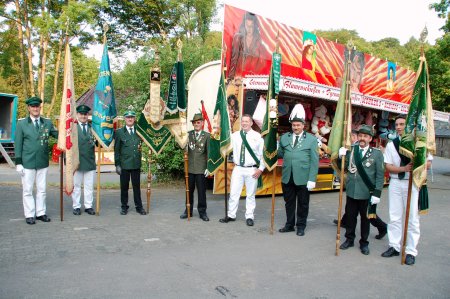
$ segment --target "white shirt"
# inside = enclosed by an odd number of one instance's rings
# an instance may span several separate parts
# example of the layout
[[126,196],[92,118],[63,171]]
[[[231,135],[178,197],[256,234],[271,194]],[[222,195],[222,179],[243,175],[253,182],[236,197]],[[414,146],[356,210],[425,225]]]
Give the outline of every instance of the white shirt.
[[[400,167],[401,161],[400,155],[398,153],[395,147],[393,142],[391,140],[386,146],[386,148],[384,154],[384,161],[386,164],[390,164],[397,167]],[[390,173],[391,178],[395,178],[398,179],[398,174],[396,173]],[[430,154],[428,154],[427,160],[431,161],[432,159],[433,161],[433,156]],[[404,179],[409,179],[409,172],[406,172],[405,175]]]
[[361,157],[361,158],[365,156],[366,153],[369,148],[369,146],[364,147],[366,148],[360,148],[362,147],[358,146],[358,150],[362,150]]
[[[260,160],[260,164],[259,168],[262,172],[265,168],[263,157],[263,152],[264,142],[260,134],[253,130],[247,131],[246,138],[248,143],[250,147],[253,151],[256,157]],[[240,165],[240,153],[241,149],[242,139],[240,135],[240,131],[235,131],[231,136],[232,145],[233,149],[233,161],[236,165]],[[245,151],[245,166],[249,166],[257,164],[252,157],[247,149]]]
[[298,142],[300,142],[302,138],[303,134],[303,130],[299,135],[296,135],[294,132],[293,134],[293,138],[292,143],[294,146],[295,142],[296,136],[298,136]]
[[134,126],[130,127],[126,126],[126,128],[129,134],[131,129],[132,131],[133,129],[133,133],[137,133],[136,132],[134,128]]
[[40,117],[35,118],[31,116],[30,117],[32,121],[33,125],[35,125],[35,120],[37,120],[39,125],[40,125]]

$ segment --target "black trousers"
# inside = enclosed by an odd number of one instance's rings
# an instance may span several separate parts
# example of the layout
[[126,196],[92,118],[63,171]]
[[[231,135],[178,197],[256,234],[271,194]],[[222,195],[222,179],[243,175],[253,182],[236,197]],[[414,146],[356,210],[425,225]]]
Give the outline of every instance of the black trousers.
[[[195,174],[189,173],[188,176],[189,197],[190,207],[190,216],[193,212],[193,207],[194,199],[193,201],[195,187],[197,189],[197,199],[198,197],[197,209],[200,215],[206,214],[207,205],[206,200],[206,179],[204,174]],[[187,214],[187,206],[185,211]]]
[[347,224],[346,229],[345,237],[353,242],[355,239],[355,233],[358,213],[360,216],[361,222],[361,226],[360,228],[361,232],[360,247],[369,246],[368,238],[370,230],[370,223],[367,217],[367,211],[369,200],[357,200],[347,196],[347,201],[345,209],[346,219]]
[[[286,216],[287,218],[285,227],[293,228],[295,225],[298,228],[305,228],[307,223],[307,219],[309,211],[309,203],[310,195],[308,190],[305,185],[295,185],[292,175],[289,183],[286,184],[282,183],[282,189],[285,202]],[[295,221],[295,216],[297,216],[297,221]]]
[[142,204],[140,186],[140,169],[127,170],[123,169],[120,176],[121,198],[121,205],[122,209],[129,209],[128,202],[128,195],[130,176],[131,178],[132,185],[133,191],[134,201],[136,209],[141,209],[143,208]]
[[[387,224],[377,215],[376,214],[376,218],[370,218],[369,220],[370,224],[377,228],[379,232],[383,232],[383,231],[387,230]],[[341,221],[342,226],[346,226],[347,224],[346,217],[346,213],[343,214]]]

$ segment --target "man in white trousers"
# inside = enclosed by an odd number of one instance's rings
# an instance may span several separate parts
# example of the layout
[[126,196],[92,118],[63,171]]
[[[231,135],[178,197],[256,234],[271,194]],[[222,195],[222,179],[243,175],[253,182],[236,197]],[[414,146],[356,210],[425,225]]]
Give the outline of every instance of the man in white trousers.
[[[51,222],[50,218],[46,214],[46,181],[49,163],[49,145],[48,141],[50,136],[58,139],[58,132],[52,123],[50,119],[44,118],[40,115],[40,108],[42,101],[39,97],[31,97],[26,102],[29,116],[18,120],[17,125],[15,139],[15,153],[16,171],[21,175],[23,190],[22,194],[25,218],[27,224],[31,225],[35,224],[35,219],[45,222]],[[33,196],[33,187],[36,182],[36,200]]]
[[[384,160],[386,168],[389,173],[391,178],[388,191],[389,199],[389,213],[390,221],[388,225],[388,229],[389,249],[380,256],[387,257],[399,256],[402,244],[403,230],[404,223],[403,216],[406,207],[408,192],[408,188],[409,174],[413,165],[409,159],[399,153],[399,149],[400,139],[404,132],[407,118],[403,115],[398,115],[395,121],[395,128],[399,136],[391,142],[387,144],[384,155]],[[412,187],[407,237],[405,253],[406,253],[405,264],[409,265],[413,265],[418,252],[417,247],[420,236],[420,230],[418,204],[418,188],[413,184]],[[431,165],[432,156],[429,154],[427,166]]]
[[254,211],[256,206],[255,197],[258,184],[258,179],[261,175],[265,167],[263,159],[263,149],[264,143],[261,135],[252,129],[253,121],[251,115],[244,114],[241,119],[241,130],[233,133],[231,137],[233,152],[233,161],[235,165],[232,173],[228,209],[228,213],[226,217],[219,220],[222,223],[227,223],[236,220],[236,215],[243,186],[245,185],[246,189],[246,211],[245,216],[247,226],[254,226]]
[[78,170],[74,173],[74,189],[72,194],[73,206],[73,215],[81,215],[81,186],[83,183],[84,189],[84,200],[85,212],[90,215],[95,215],[95,212],[93,208],[93,186],[96,166],[95,159],[95,140],[91,131],[91,127],[88,123],[88,113],[91,109],[85,105],[81,105],[77,107],[78,131],[79,159],[80,162]]

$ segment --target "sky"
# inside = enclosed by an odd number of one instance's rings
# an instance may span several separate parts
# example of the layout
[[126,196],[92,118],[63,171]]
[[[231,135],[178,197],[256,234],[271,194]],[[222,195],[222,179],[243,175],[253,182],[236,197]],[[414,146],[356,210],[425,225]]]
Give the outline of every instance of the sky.
[[[428,31],[428,37],[427,41],[431,44],[435,44],[435,40],[444,34],[438,29],[445,24],[445,20],[437,17],[437,13],[433,10],[429,10],[429,4],[440,0],[379,0],[375,1],[359,0],[318,0],[314,1],[296,0],[218,0],[219,4],[228,4],[257,14],[306,31],[340,29],[356,30],[361,37],[368,41],[375,41],[389,37],[397,38],[403,45],[412,37],[418,38],[426,24]],[[118,70],[128,61],[134,62],[142,53],[129,51],[117,57],[110,52],[112,68]],[[211,30],[222,31],[223,27],[223,6],[218,12]],[[94,45],[84,52],[89,56],[93,56],[100,61],[102,52],[101,45]]]
[[[429,44],[435,44],[435,40],[444,34],[438,29],[445,24],[445,20],[439,18],[434,10],[429,10],[429,5],[440,0],[379,0],[375,1],[359,0],[318,0],[314,1],[296,0],[219,0],[219,2],[231,5],[306,31],[340,29],[356,30],[361,37],[368,41],[375,41],[389,37],[397,38],[404,45],[413,35],[417,40],[426,24],[428,31],[428,40]],[[219,22],[223,22],[223,8],[218,12]],[[214,30],[221,30],[222,24],[214,25]]]

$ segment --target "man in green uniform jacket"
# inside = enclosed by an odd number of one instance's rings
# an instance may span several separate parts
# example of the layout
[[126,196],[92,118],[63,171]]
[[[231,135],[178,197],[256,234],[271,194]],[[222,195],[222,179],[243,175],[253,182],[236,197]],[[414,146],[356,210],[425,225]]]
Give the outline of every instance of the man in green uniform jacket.
[[128,193],[130,177],[131,177],[135,205],[137,213],[143,215],[147,215],[142,205],[140,185],[141,151],[142,139],[136,134],[135,125],[136,115],[134,111],[129,110],[124,113],[126,126],[116,130],[115,137],[115,146],[114,144],[115,157],[116,173],[120,175],[121,197],[121,215],[126,215],[128,211]]
[[279,152],[278,150],[279,157],[283,157],[282,174],[282,187],[285,204],[287,220],[285,226],[278,231],[282,233],[294,231],[294,226],[297,226],[297,236],[304,236],[309,210],[309,202],[310,196],[309,191],[315,188],[315,183],[317,178],[319,163],[319,152],[317,138],[311,134],[304,131],[305,115],[304,109],[301,104],[297,104],[293,109],[291,113],[290,120],[292,127],[292,132],[285,133],[280,139]]
[[91,131],[91,127],[88,123],[88,113],[91,109],[85,105],[81,105],[77,107],[78,131],[79,161],[80,162],[78,170],[74,173],[74,189],[72,194],[73,206],[73,215],[81,215],[81,185],[84,184],[84,200],[85,212],[91,215],[95,215],[95,212],[93,208],[93,186],[96,166],[95,159],[95,140]]
[[[205,172],[207,165],[208,149],[209,145],[210,135],[208,132],[203,131],[204,120],[202,114],[198,113],[193,116],[192,123],[195,129],[188,132],[188,183],[189,191],[190,213],[192,217],[193,207],[193,197],[195,188],[197,188],[197,193],[198,201],[197,208],[200,218],[204,221],[209,221],[206,211],[207,207],[206,196],[206,183]],[[187,207],[184,212],[180,217],[182,219],[187,219]]]
[[[50,222],[50,218],[46,214],[46,180],[49,163],[49,149],[48,140],[50,136],[58,139],[58,132],[50,120],[40,116],[40,107],[42,100],[37,97],[31,97],[26,102],[29,113],[28,117],[20,119],[17,124],[15,139],[15,154],[16,170],[22,176],[24,212],[27,224],[35,224],[35,218],[44,222]],[[36,201],[33,196],[33,185],[36,180]]]
[[[359,143],[353,146],[351,151],[347,153],[347,149],[343,147],[339,149],[339,157],[346,155],[346,164],[345,168],[347,172],[346,181],[346,190],[347,198],[345,214],[346,214],[347,227],[345,236],[347,240],[339,247],[344,250],[354,246],[355,232],[358,213],[361,219],[361,230],[360,249],[362,254],[367,255],[370,253],[368,245],[369,245],[368,239],[370,228],[370,223],[368,218],[368,211],[369,203],[375,208],[380,201],[381,194],[384,182],[384,159],[381,151],[369,145],[373,137],[373,131],[371,127],[367,125],[362,125],[358,131],[358,137]],[[376,217],[375,213],[369,217]]]

